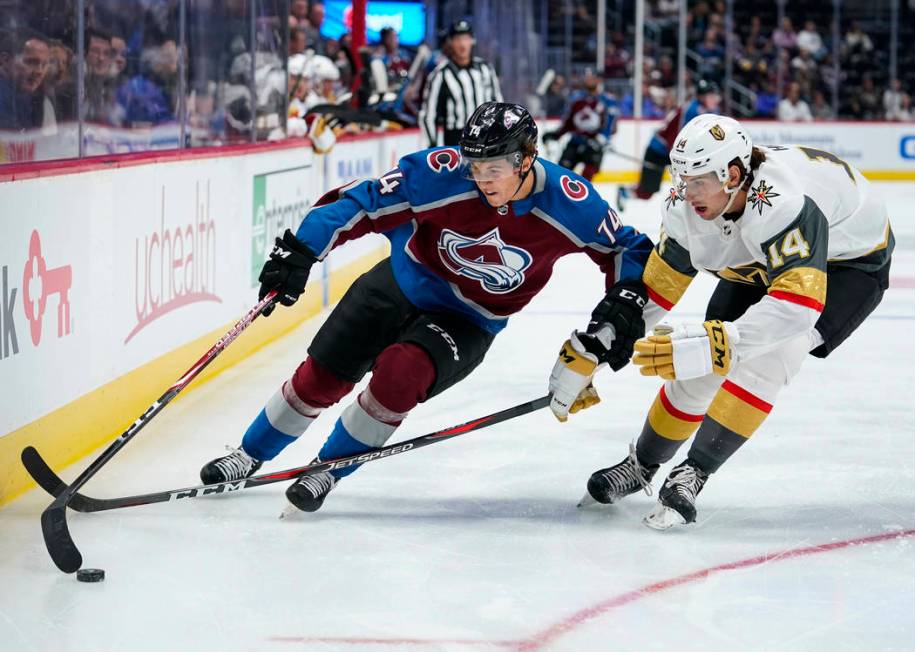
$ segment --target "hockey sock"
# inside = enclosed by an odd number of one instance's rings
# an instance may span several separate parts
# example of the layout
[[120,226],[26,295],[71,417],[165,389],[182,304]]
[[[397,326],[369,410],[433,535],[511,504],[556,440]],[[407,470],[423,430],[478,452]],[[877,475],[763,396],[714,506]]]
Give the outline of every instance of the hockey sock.
[[310,356],[298,368],[292,378],[284,383],[280,390],[269,399],[265,407],[250,425],[243,438],[242,447],[250,456],[262,461],[272,459],[304,432],[324,408],[334,404],[353,389],[353,383],[339,378],[318,364]]
[[640,462],[644,465],[662,464],[670,460],[683,443],[692,436],[703,420],[703,414],[691,414],[675,407],[668,397],[667,390],[668,383],[663,386],[651,407],[642,431],[637,441],[637,455]]
[[707,473],[713,473],[751,437],[771,411],[773,405],[731,381],[725,380],[713,400],[701,425],[689,452],[689,457],[697,462],[699,467]]
[[[391,436],[406,415],[392,412],[381,406],[373,395],[370,387],[361,393],[355,402],[346,408],[336,423],[332,432],[319,452],[319,459],[325,460],[358,454],[383,446]],[[332,475],[339,479],[353,473],[360,465],[353,465],[345,468],[331,471]]]
[[[368,388],[360,394],[356,402],[348,407],[341,416],[319,454],[320,458],[325,460],[367,451],[384,445],[412,408],[425,398],[435,379],[435,370],[431,359],[423,349],[411,343],[398,343],[386,348],[377,358]],[[357,469],[359,465],[330,472],[338,478],[344,477]]]
[[261,461],[270,460],[301,435],[321,412],[321,408],[307,404],[298,397],[293,390],[291,381],[286,381],[281,388],[271,397],[247,430],[242,441],[242,448],[251,456]]

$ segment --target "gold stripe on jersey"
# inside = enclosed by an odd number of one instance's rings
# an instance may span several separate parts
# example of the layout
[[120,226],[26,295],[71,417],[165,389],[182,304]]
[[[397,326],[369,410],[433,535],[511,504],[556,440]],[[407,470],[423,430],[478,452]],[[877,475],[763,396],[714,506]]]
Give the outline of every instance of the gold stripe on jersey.
[[808,299],[821,306],[825,305],[827,282],[827,275],[824,271],[809,267],[796,267],[783,272],[774,279],[768,291],[771,294],[778,292]]
[[665,439],[676,441],[684,441],[692,435],[701,423],[704,415],[694,415],[683,412],[674,407],[667,397],[663,386],[652,405],[648,415],[649,424],[656,434]]
[[712,401],[707,412],[708,416],[729,430],[745,438],[749,438],[762,423],[772,409],[772,405],[759,398],[735,384],[726,380],[722,385]]
[[734,266],[710,272],[724,280],[752,285],[756,286],[765,287],[769,286],[769,280],[766,266],[761,263],[755,262],[744,265]]
[[692,280],[692,276],[682,273],[673,268],[655,249],[651,253],[643,274],[643,282],[646,286],[650,296],[655,302],[666,310],[670,310],[682,297]]

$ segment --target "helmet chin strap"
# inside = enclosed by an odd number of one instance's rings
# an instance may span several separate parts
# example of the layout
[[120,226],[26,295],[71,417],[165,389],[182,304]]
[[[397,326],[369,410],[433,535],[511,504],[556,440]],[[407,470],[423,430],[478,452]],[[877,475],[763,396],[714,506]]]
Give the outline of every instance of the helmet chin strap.
[[722,190],[730,196],[727,203],[722,210],[714,219],[716,219],[728,213],[734,201],[739,193],[742,184],[738,184],[736,187],[728,189],[727,182],[723,184]]
[[535,153],[532,160],[531,164],[527,171],[521,174],[519,183],[511,197],[502,205],[506,207],[508,203],[514,200],[524,183],[528,175],[532,172],[534,167],[534,163],[537,159],[537,153]]

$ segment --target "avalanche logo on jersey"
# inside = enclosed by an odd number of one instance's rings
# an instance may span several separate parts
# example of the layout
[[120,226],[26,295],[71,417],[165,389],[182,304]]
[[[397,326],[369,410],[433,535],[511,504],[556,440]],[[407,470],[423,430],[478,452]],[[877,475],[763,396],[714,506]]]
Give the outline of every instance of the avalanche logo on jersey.
[[512,291],[524,282],[524,271],[531,265],[532,257],[529,252],[521,248],[508,245],[501,240],[498,227],[477,238],[468,237],[447,229],[443,229],[438,244],[439,255],[443,263],[456,274],[478,280],[486,291],[495,294],[502,294]]
[[598,132],[600,129],[603,121],[602,117],[595,109],[590,106],[585,105],[573,115],[573,123],[577,131],[589,133]]

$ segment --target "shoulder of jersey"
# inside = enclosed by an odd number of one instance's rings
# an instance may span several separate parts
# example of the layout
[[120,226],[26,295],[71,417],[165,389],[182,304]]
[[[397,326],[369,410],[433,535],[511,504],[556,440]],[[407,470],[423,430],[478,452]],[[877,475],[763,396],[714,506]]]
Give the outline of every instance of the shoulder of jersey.
[[797,218],[805,203],[805,193],[790,169],[785,166],[768,160],[760,165],[748,190],[746,207],[744,215],[747,219],[744,234],[753,241],[761,242],[776,234]]
[[399,167],[410,187],[413,205],[422,204],[468,192],[476,192],[473,182],[463,176],[460,167],[461,159],[459,151],[456,147],[437,147],[419,151],[402,157],[399,162]]
[[540,160],[546,173],[546,178],[542,198],[538,202],[550,216],[564,223],[583,222],[581,218],[586,217],[586,222],[602,220],[605,216],[604,200],[593,186],[580,175],[549,161]]

